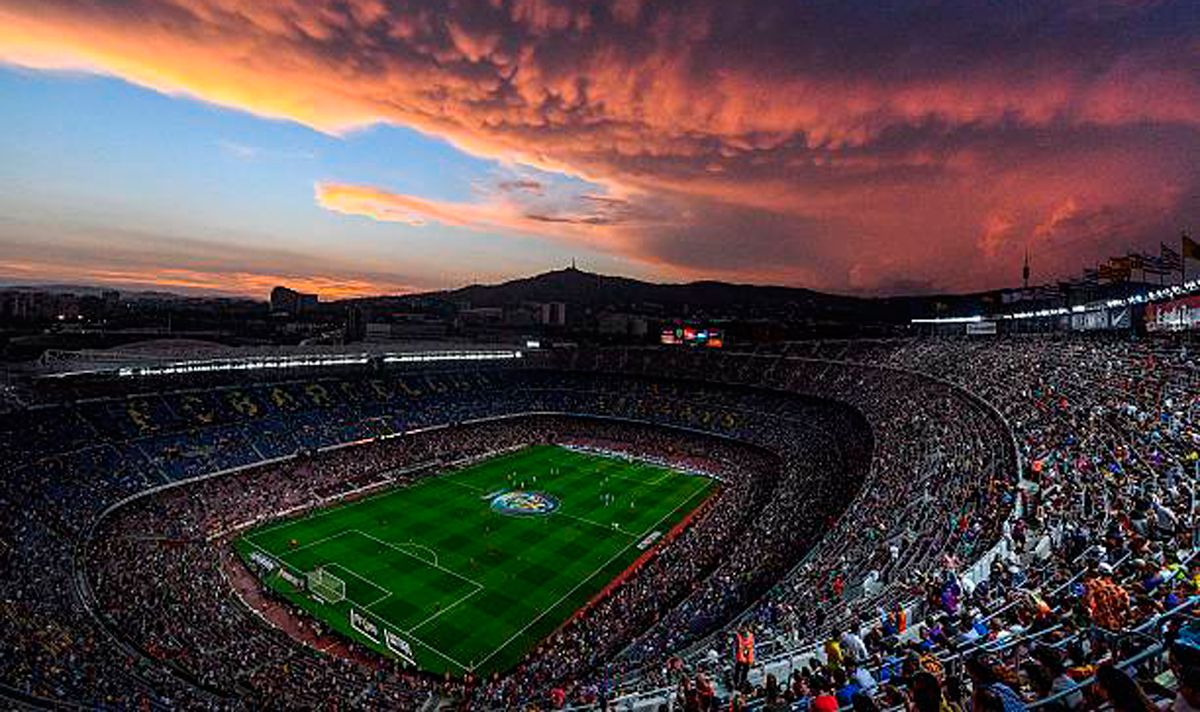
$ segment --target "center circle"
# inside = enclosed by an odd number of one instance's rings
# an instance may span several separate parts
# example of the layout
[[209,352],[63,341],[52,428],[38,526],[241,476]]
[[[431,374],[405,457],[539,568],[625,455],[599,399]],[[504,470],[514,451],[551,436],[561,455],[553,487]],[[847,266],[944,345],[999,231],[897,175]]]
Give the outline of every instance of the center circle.
[[502,514],[519,516],[542,515],[550,514],[558,508],[559,504],[557,499],[542,492],[518,490],[498,494],[491,499],[491,508]]

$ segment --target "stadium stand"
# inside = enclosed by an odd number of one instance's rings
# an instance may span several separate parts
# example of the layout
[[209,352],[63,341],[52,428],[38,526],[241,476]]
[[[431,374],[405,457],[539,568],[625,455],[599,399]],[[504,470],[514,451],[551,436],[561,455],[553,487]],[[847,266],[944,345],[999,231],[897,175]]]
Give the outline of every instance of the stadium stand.
[[[1197,370],[1185,343],[1041,338],[805,342],[745,353],[654,349],[554,349],[511,360],[347,365],[243,374],[235,370],[60,381],[0,416],[0,499],[15,516],[0,520],[0,560],[9,574],[0,584],[0,692],[19,705],[118,708],[497,708],[607,705],[617,709],[711,709],[717,702],[735,709],[1080,708],[1133,694],[1195,705],[1198,669],[1193,617],[1200,583],[1196,552]],[[716,501],[640,570],[538,647],[515,670],[486,679],[429,677],[330,637],[260,590],[225,542],[240,527],[352,492],[402,485],[442,471],[446,463],[530,442],[592,443],[711,470],[727,483]],[[744,684],[733,685],[732,631],[744,625],[755,630],[756,657]]]

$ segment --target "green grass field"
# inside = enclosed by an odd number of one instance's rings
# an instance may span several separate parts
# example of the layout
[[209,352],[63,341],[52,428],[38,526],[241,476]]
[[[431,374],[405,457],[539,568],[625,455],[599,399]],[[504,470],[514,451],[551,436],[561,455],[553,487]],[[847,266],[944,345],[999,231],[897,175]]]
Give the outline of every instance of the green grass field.
[[[658,467],[549,446],[534,446],[404,487],[250,531],[234,544],[244,559],[268,557],[281,565],[264,583],[335,630],[385,654],[411,659],[423,670],[460,674],[470,669],[482,674],[507,670],[641,556],[651,535],[664,535],[705,499],[715,485],[712,480]],[[548,514],[520,516],[495,510],[490,499],[500,491],[540,492],[557,501],[558,507]],[[344,582],[345,600],[331,604],[290,583],[319,567]]]

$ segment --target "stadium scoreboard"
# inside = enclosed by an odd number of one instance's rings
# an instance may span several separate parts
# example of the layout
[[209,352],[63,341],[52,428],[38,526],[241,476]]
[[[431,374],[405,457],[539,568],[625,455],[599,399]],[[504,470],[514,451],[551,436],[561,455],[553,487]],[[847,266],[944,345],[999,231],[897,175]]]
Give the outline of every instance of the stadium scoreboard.
[[722,348],[724,337],[722,330],[710,328],[702,328],[687,326],[678,326],[678,327],[662,329],[660,343],[664,345],[679,345],[710,348]]

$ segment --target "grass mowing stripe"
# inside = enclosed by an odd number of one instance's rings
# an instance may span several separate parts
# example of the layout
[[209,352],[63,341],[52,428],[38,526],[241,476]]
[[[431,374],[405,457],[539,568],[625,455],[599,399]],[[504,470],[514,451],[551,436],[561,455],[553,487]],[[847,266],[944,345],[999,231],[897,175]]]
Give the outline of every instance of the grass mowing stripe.
[[439,617],[480,592],[485,588],[480,587],[470,592],[469,592],[449,606],[433,613],[433,614],[408,630],[410,634],[427,624],[435,620]]
[[395,545],[381,540],[371,535],[356,529],[353,532],[372,540],[383,546],[386,546],[407,556],[415,558],[426,564],[459,578],[478,587],[483,587],[478,582],[459,574],[436,563],[431,562],[427,562]]
[[[343,536],[350,532],[347,530],[345,531],[341,531],[303,545],[292,548],[289,552],[289,556],[297,552],[313,547],[319,546],[324,543]],[[285,557],[279,557],[286,559],[286,555]]]
[[611,526],[612,525],[607,526],[598,522],[582,517],[577,516],[564,512],[560,512],[559,514],[588,525],[606,530],[616,531],[625,536],[630,537],[636,537],[636,535]]
[[495,651],[478,664],[484,663],[510,643],[514,639],[556,607],[560,603],[565,600],[576,590],[592,579],[597,574],[618,558],[643,537],[650,534],[654,527],[659,525],[669,516],[676,513],[686,501],[664,515],[649,529],[645,531],[613,556],[605,565],[582,580],[570,591],[557,601],[550,607],[545,610],[523,628],[507,640]]
[[[347,598],[369,601],[369,608],[351,599],[336,605],[320,604],[279,576],[268,576],[265,582],[283,596],[339,632],[386,654],[386,647],[347,624],[352,607],[411,643],[419,666],[434,672],[475,670],[483,675],[508,668],[639,558],[633,546],[659,527],[672,527],[697,505],[696,497],[713,489],[713,481],[654,465],[551,446],[534,446],[471,464],[440,477],[425,478],[413,484],[310,512],[298,519],[273,522],[248,533],[235,544],[245,559],[256,549],[300,575],[318,565],[336,565],[348,573]],[[558,500],[558,507],[551,515],[514,517],[494,511],[486,495],[522,486]]]

